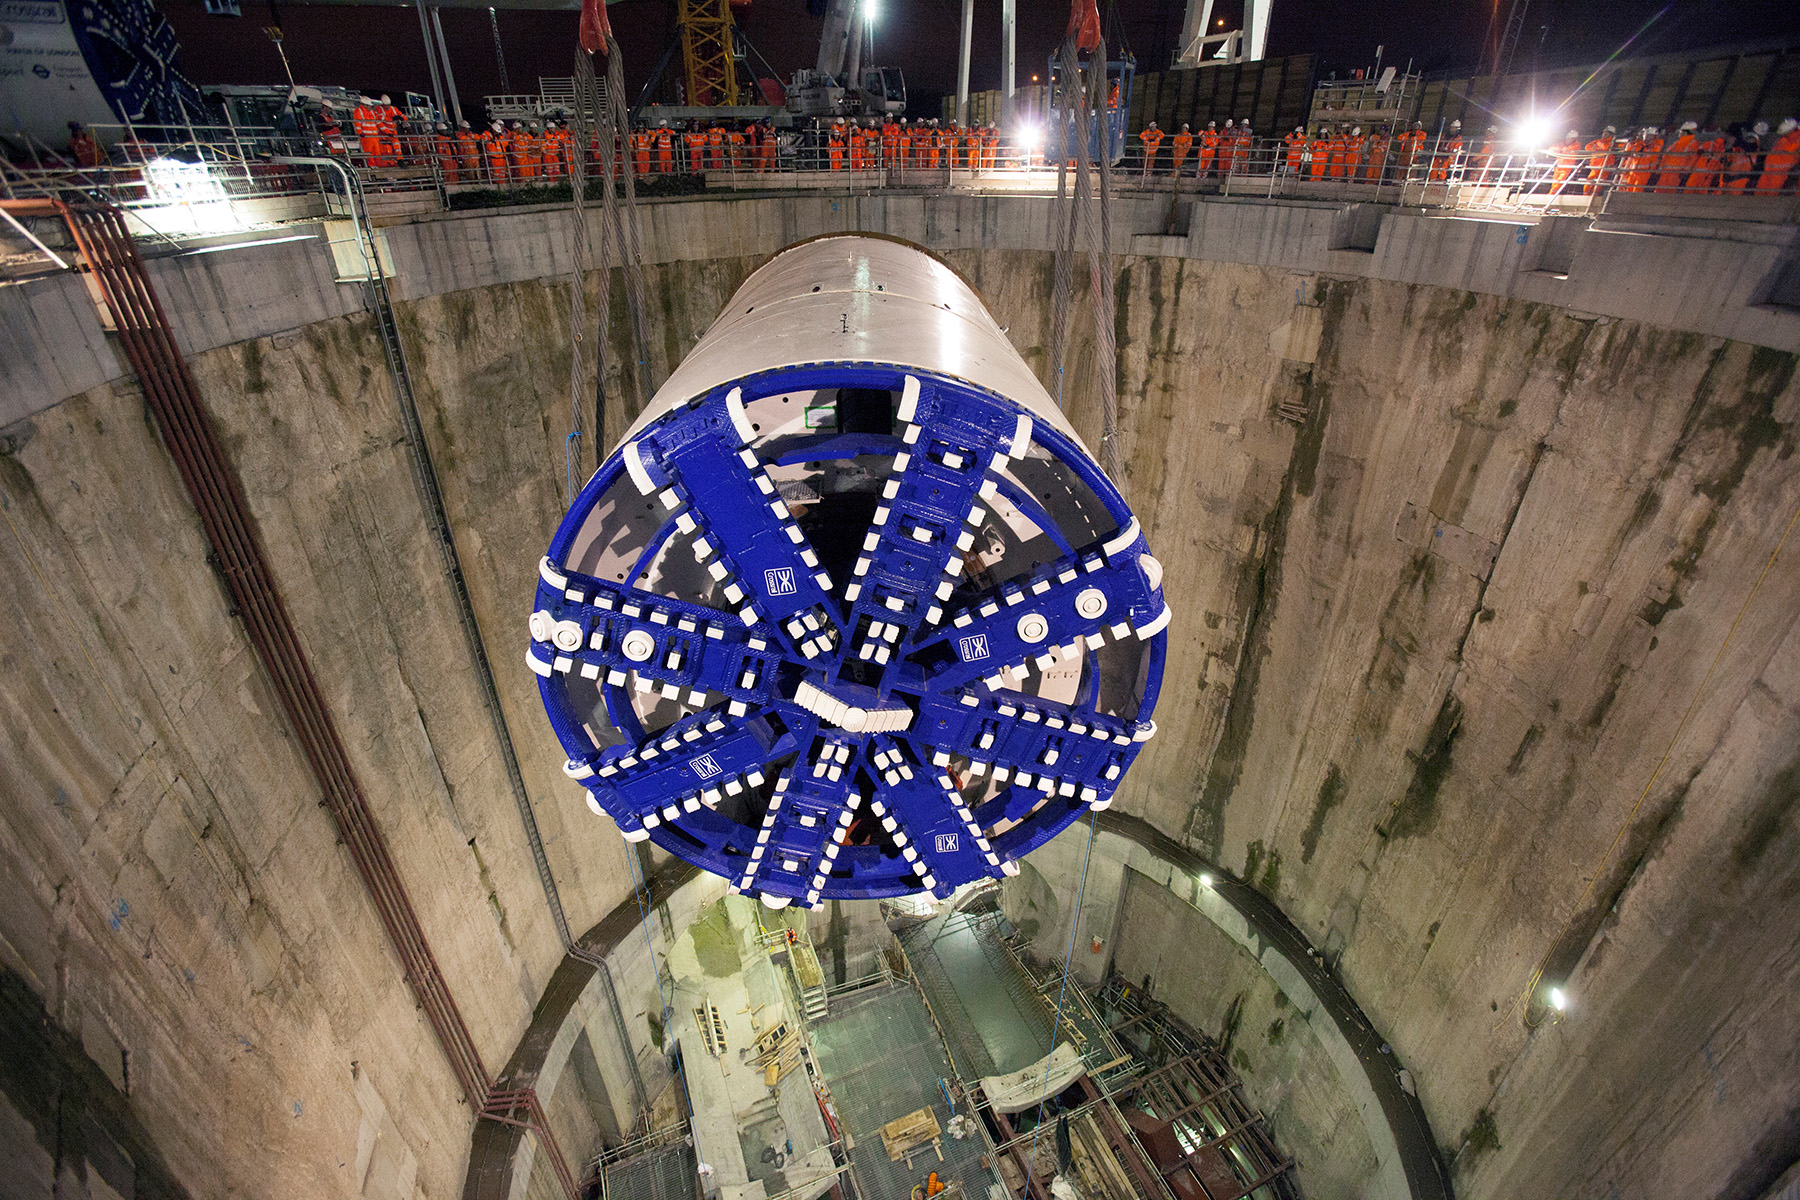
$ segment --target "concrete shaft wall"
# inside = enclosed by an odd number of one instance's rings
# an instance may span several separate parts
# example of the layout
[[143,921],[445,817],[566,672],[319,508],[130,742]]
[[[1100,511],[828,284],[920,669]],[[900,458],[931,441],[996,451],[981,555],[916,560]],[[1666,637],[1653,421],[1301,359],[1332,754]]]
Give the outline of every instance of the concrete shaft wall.
[[[1390,216],[1370,252],[1333,249],[1337,215],[1305,206],[1198,205],[1190,214],[1144,199],[1119,215],[1119,386],[1130,495],[1163,562],[1176,619],[1159,733],[1119,804],[1256,882],[1322,947],[1409,1067],[1466,1194],[1641,1195],[1679,1189],[1751,1197],[1800,1153],[1800,1009],[1796,1009],[1800,688],[1794,553],[1763,571],[1795,510],[1796,321],[1758,301],[1788,235],[1623,238],[1592,230],[1546,274],[1515,227]],[[0,295],[8,442],[0,467],[0,600],[10,611],[0,674],[0,952],[70,1029],[102,1024],[130,1056],[132,1101],[178,1178],[198,1193],[267,1194],[274,1161],[289,1193],[449,1196],[459,1187],[471,1122],[206,561],[200,530],[140,399],[67,280]],[[334,283],[322,244],[299,242],[156,263],[156,273],[248,496],[286,598],[435,951],[491,1071],[506,1061],[560,955],[409,469],[389,378],[355,288]],[[402,320],[424,421],[510,729],[574,928],[586,929],[630,891],[619,839],[566,782],[522,658],[535,561],[565,501],[567,224],[563,215],[507,212],[391,228]],[[895,233],[940,249],[978,288],[1028,360],[1046,374],[1052,271],[1044,201],[796,198],[650,205],[652,352],[664,374],[763,256],[802,236],[852,227]],[[1089,327],[1079,316],[1069,409],[1096,445]],[[1559,1021],[1520,1001],[1541,962],[1574,999]],[[614,433],[641,401],[614,372]]]

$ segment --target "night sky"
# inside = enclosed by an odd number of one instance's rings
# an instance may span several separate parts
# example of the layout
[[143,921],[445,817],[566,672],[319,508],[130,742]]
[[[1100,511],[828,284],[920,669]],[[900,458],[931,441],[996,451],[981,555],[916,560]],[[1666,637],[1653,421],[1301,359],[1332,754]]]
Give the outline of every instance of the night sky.
[[[1515,64],[1552,66],[1601,60],[1631,40],[1633,52],[1654,53],[1721,44],[1800,40],[1800,3],[1795,0],[1678,0],[1662,4],[1639,0],[1534,0]],[[1321,73],[1371,64],[1377,44],[1385,44],[1384,63],[1404,66],[1409,58],[1426,71],[1470,68],[1480,61],[1494,3],[1450,0],[1276,0],[1267,54],[1318,53]],[[279,14],[297,81],[359,87],[370,93],[431,90],[418,19],[412,8],[283,5]],[[955,91],[960,0],[877,0],[876,62],[904,70],[914,113],[937,114],[937,96]],[[242,0],[242,18],[208,17],[197,0],[163,0],[160,6],[180,36],[184,69],[199,84],[280,82],[280,62],[261,28],[270,23],[268,0]],[[501,11],[498,16],[512,90],[535,91],[537,76],[568,76],[572,69],[577,13]],[[755,0],[735,13],[748,38],[782,76],[815,60],[820,21],[807,15],[804,0]],[[1164,68],[1172,55],[1184,9],[1183,0],[1124,0],[1102,8],[1110,42],[1121,32],[1143,71]],[[460,96],[471,111],[483,95],[501,90],[486,10],[441,9]],[[669,0],[623,0],[608,9],[633,91],[644,81],[670,35],[673,7]],[[1028,84],[1058,43],[1068,14],[1065,2],[1018,3],[1018,83]],[[978,91],[999,85],[999,0],[977,0],[971,87]],[[1241,0],[1216,0],[1214,15],[1237,27]]]

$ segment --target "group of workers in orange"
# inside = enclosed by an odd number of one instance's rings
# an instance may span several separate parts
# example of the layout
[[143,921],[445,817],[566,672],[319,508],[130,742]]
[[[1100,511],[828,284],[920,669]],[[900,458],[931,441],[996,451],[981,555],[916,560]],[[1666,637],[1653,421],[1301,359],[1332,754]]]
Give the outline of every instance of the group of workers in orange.
[[1580,194],[1607,189],[1650,193],[1776,194],[1800,186],[1800,123],[1789,117],[1772,132],[1764,121],[1733,133],[1701,129],[1691,120],[1666,140],[1656,128],[1644,128],[1624,137],[1611,125],[1590,139],[1572,129],[1548,149],[1538,150],[1509,141],[1494,125],[1478,140],[1465,141],[1460,121],[1453,121],[1442,136],[1432,140],[1420,122],[1402,130],[1323,125],[1310,134],[1300,126],[1279,140],[1257,141],[1247,122],[1227,121],[1222,131],[1212,122],[1196,137],[1186,123],[1171,139],[1166,158],[1161,148],[1166,136],[1153,121],[1138,135],[1142,148],[1141,173],[1204,177],[1245,172],[1282,173],[1301,179],[1378,182],[1405,179],[1485,185],[1512,185],[1538,192]]
[[838,118],[825,132],[825,147],[830,170],[864,170],[884,168],[940,168],[979,170],[993,169],[999,159],[1000,133],[992,123],[965,127],[955,124],[943,125],[936,119],[914,121],[888,116],[878,125],[867,125]]
[[[1186,122],[1171,139],[1168,171],[1179,177],[1187,172],[1190,152],[1194,155],[1193,174],[1195,178],[1206,178],[1214,174],[1224,175],[1250,169],[1255,135],[1248,121],[1238,122],[1228,119],[1222,131],[1213,120],[1196,136]],[[1165,135],[1153,120],[1138,136],[1143,148],[1142,174],[1162,173],[1163,167],[1159,154]]]
[[510,123],[493,121],[488,129],[478,132],[464,119],[453,132],[446,123],[437,123],[432,147],[439,170],[446,184],[480,184],[493,185],[551,183],[563,179],[571,170],[576,152],[574,134],[564,125],[554,120]]

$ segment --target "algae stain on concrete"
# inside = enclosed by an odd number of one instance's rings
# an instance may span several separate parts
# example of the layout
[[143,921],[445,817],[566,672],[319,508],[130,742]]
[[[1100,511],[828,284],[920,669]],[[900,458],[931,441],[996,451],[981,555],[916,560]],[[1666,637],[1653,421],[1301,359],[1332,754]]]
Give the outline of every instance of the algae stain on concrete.
[[719,978],[733,975],[741,969],[741,960],[729,916],[722,900],[706,909],[692,927],[691,932],[697,961],[702,971],[709,977]]
[[1331,810],[1341,803],[1347,792],[1347,781],[1337,764],[1331,763],[1317,793],[1314,808],[1308,824],[1301,836],[1302,854],[1302,864],[1310,863],[1315,853],[1326,820]]
[[1408,756],[1414,760],[1415,771],[1406,791],[1378,832],[1391,839],[1428,834],[1435,828],[1439,818],[1437,798],[1451,765],[1454,746],[1461,729],[1462,704],[1453,693],[1447,693],[1421,750]]

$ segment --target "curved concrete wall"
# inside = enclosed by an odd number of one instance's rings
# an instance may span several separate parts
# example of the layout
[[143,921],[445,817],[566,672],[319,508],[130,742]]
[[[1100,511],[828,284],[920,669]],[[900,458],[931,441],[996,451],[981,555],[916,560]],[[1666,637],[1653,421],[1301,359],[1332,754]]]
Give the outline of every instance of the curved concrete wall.
[[[1800,1022],[1793,995],[1800,662],[1792,552],[1762,571],[1800,497],[1793,465],[1800,315],[1767,303],[1793,228],[1574,230],[1390,214],[1381,222],[1319,206],[1132,199],[1119,213],[1120,390],[1131,494],[1164,563],[1178,620],[1169,678],[1191,698],[1169,710],[1119,805],[1251,880],[1295,919],[1408,1066],[1462,1192],[1479,1196],[1702,1190],[1753,1197],[1794,1158]],[[200,1190],[260,1191],[272,1155],[313,1195],[358,1195],[367,1179],[412,1178],[431,1196],[457,1190],[471,1123],[281,729],[157,437],[78,288],[52,280],[0,291],[2,601],[8,606],[0,721],[0,953],[71,1029],[108,1028],[134,1062],[133,1100],[176,1176]],[[153,266],[316,665],[434,948],[490,1068],[508,1059],[560,957],[406,464],[390,385],[356,288],[335,283],[321,243],[294,241],[161,260]],[[627,894],[619,841],[568,789],[519,660],[536,546],[562,511],[567,215],[513,211],[388,228],[418,399],[504,707],[573,926],[590,926]],[[1040,374],[1049,327],[1048,205],[1034,198],[803,197],[647,205],[656,363],[664,374],[761,258],[801,236],[858,227],[938,249],[971,280]],[[1569,983],[1571,1012],[1527,1026],[1515,1002],[1541,960]],[[1081,374],[1092,347],[1080,319],[1071,419],[1092,442],[1099,420]],[[621,430],[639,401],[615,378],[608,427]]]

